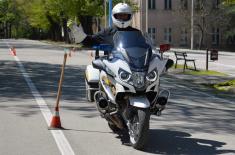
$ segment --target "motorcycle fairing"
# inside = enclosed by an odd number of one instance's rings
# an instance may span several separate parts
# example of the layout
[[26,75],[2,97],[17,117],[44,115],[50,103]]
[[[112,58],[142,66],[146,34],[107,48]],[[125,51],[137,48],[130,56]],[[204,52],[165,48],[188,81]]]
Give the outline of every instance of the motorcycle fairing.
[[161,59],[157,54],[154,54],[153,58],[150,63],[149,65],[148,72],[148,73],[157,68],[158,72],[158,75],[160,75],[164,72],[165,66],[167,62],[168,59],[163,59],[165,58]]
[[114,47],[113,54],[115,58],[118,52],[121,53],[125,61],[127,62],[131,69],[132,70],[136,72],[142,71],[146,71],[148,67],[149,63],[152,53],[151,46],[146,43],[145,39],[140,31],[128,31],[130,32],[124,31],[117,31],[114,36]]
[[130,89],[128,90],[123,89],[125,88],[121,89],[125,91],[123,92],[129,92],[136,93],[136,91],[134,87],[134,86],[131,85],[125,82],[124,82],[119,78],[118,73],[118,72],[120,68],[130,73],[132,73],[126,61],[124,61],[120,59],[114,59],[110,61],[105,60],[103,61],[107,68],[109,68],[116,76],[114,77],[117,83],[119,83],[119,84],[128,88]]

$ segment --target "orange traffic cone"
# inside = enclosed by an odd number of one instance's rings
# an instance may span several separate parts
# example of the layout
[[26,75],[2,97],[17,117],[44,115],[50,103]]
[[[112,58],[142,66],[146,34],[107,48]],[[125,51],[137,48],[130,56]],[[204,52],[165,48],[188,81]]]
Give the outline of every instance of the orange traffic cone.
[[51,124],[49,128],[50,129],[63,129],[63,126],[62,128],[59,114],[59,109],[57,106],[55,109],[55,113],[53,117],[52,116]]
[[60,79],[59,84],[57,95],[55,110],[55,114],[52,118],[51,123],[49,129],[64,129],[61,125],[61,123],[59,113],[59,102],[61,94],[62,87],[62,83],[64,78],[64,71],[67,58],[67,53],[65,53],[64,56],[64,61],[62,66],[61,75]]
[[16,49],[13,47],[11,47],[10,50],[12,56],[16,56]]

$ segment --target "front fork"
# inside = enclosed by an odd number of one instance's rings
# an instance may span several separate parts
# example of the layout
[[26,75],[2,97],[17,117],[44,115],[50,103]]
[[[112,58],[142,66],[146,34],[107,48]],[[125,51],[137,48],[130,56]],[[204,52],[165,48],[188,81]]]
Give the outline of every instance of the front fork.
[[[147,100],[147,98],[143,97],[139,97],[129,100],[129,104],[127,104],[128,107],[126,109],[125,116],[125,120],[131,120],[129,119],[133,116],[131,115],[133,111],[133,110],[135,107],[140,108],[150,108],[150,110],[151,114],[158,115],[156,116],[161,116],[162,112],[165,108],[167,103],[170,96],[170,91],[165,89],[164,89],[159,92],[159,93],[154,99],[151,103],[151,105]],[[138,100],[142,100],[142,104],[139,102],[138,104]]]

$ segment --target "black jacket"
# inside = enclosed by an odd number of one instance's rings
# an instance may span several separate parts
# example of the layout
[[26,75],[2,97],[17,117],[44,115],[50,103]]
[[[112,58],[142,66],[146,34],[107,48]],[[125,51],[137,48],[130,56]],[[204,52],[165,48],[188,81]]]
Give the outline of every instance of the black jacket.
[[93,35],[88,35],[82,42],[83,45],[87,47],[92,47],[96,45],[103,44],[108,44],[113,45],[113,38],[114,34],[118,31],[138,31],[140,30],[131,27],[123,28],[119,28],[115,26],[114,26],[110,28],[107,28]]

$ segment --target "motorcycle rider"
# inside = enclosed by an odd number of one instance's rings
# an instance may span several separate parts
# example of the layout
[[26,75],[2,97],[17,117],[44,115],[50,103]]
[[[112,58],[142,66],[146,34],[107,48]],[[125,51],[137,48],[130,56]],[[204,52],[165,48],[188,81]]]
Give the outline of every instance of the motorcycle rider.
[[[92,47],[96,45],[102,44],[106,44],[113,45],[113,38],[114,34],[118,31],[141,31],[130,26],[132,22],[132,19],[133,15],[131,7],[128,4],[124,3],[117,3],[112,10],[112,14],[113,26],[105,29],[93,35],[89,35],[85,34],[80,24],[79,28],[75,23],[68,22],[68,26],[73,34],[75,41],[75,43],[81,43],[85,46],[88,47]],[[169,59],[167,62],[166,66],[166,70],[172,66],[173,64],[173,60]]]
[[112,10],[112,14],[113,26],[105,29],[93,35],[89,35],[85,34],[82,27],[81,26],[77,27],[76,24],[73,23],[73,24],[69,26],[73,34],[75,39],[75,43],[81,43],[85,46],[88,47],[92,47],[95,45],[104,44],[108,44],[113,45],[113,38],[114,34],[118,31],[140,31],[130,26],[132,21],[132,18],[133,16],[131,7],[128,4],[124,3],[117,3]]

